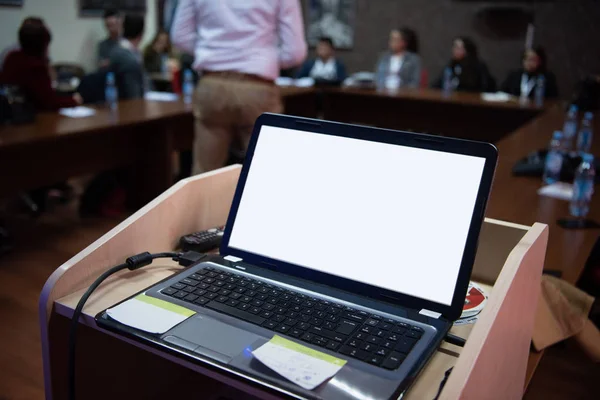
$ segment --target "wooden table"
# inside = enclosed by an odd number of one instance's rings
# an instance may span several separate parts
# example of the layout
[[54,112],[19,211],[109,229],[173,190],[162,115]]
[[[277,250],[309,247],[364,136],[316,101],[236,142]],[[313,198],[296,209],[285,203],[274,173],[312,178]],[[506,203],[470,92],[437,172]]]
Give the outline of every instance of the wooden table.
[[[33,124],[14,126],[0,126],[0,171],[4,171],[0,180],[0,198],[14,195],[20,192],[56,183],[74,176],[97,173],[119,167],[129,167],[131,179],[132,207],[138,208],[157,196],[173,184],[174,170],[171,156],[174,151],[188,150],[192,148],[194,132],[192,110],[182,102],[160,102],[140,100],[128,100],[119,102],[119,113],[112,113],[102,106],[93,107],[98,112],[92,117],[76,119],[64,117],[56,113],[40,113]],[[307,117],[316,117],[315,104],[316,93],[313,89],[290,88],[282,90],[286,112]]]
[[[581,274],[586,260],[600,233],[600,229],[572,230],[563,229],[556,223],[557,219],[569,216],[568,202],[538,195],[537,191],[542,185],[541,178],[519,177],[513,176],[511,171],[514,164],[529,153],[536,150],[546,148],[554,130],[561,129],[564,121],[564,113],[561,108],[555,107],[517,130],[497,143],[499,159],[494,182],[486,213],[488,217],[512,221],[523,224],[530,224],[537,221],[548,224],[550,228],[549,242],[545,268],[562,271],[564,280],[572,283],[576,282]],[[590,218],[600,222],[600,193],[596,193],[592,200]],[[600,157],[600,141],[592,143],[592,153]],[[600,122],[596,117],[595,122],[596,133],[600,130]]]
[[454,93],[445,97],[441,91],[433,89],[404,89],[394,93],[371,89],[339,88],[326,90],[324,100],[324,118],[329,120],[425,133],[430,133],[473,140],[485,141],[494,143],[538,115],[544,109],[529,105],[522,105],[515,101],[505,102],[490,102],[482,100],[479,93]]
[[[542,185],[541,178],[514,177],[511,171],[514,164],[530,152],[547,147],[553,131],[562,127],[564,120],[564,112],[560,107],[554,107],[497,143],[499,159],[494,182],[486,213],[488,217],[508,220],[527,225],[537,221],[548,224],[549,228],[549,237],[544,269],[561,271],[563,279],[570,283],[575,284],[582,274],[587,259],[600,234],[600,229],[576,230],[567,230],[557,225],[557,219],[569,216],[568,202],[538,195],[537,191]],[[529,383],[544,353],[531,351],[528,364],[526,384]],[[600,193],[593,197],[589,217],[600,222]],[[600,157],[600,141],[592,143],[592,153]],[[600,132],[600,121],[596,118],[594,127],[596,132]]]
[[25,190],[53,184],[74,176],[96,173],[127,165],[131,171],[131,180],[136,198],[132,199],[134,205],[141,206],[172,185],[173,179],[172,153],[174,132],[193,132],[193,120],[190,109],[181,103],[165,103],[130,100],[119,103],[118,113],[113,113],[102,107],[96,107],[96,115],[86,118],[74,119],[61,116],[57,113],[40,113],[33,124],[0,128],[0,169],[3,173],[0,185],[0,197],[12,195]]

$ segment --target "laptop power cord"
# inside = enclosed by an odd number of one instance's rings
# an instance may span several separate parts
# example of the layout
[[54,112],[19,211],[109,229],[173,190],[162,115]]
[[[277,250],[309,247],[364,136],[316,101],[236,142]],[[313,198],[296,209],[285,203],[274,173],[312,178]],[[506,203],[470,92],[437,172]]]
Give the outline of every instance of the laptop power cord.
[[151,264],[155,259],[166,258],[170,258],[185,267],[191,266],[202,259],[207,255],[191,251],[179,253],[177,252],[165,252],[152,254],[148,252],[141,253],[130,257],[126,259],[125,263],[112,267],[97,278],[80,299],[74,311],[71,321],[69,334],[68,353],[68,400],[75,400],[75,361],[76,339],[77,329],[84,305],[92,294],[102,282],[112,275],[125,269],[132,271],[136,270]]

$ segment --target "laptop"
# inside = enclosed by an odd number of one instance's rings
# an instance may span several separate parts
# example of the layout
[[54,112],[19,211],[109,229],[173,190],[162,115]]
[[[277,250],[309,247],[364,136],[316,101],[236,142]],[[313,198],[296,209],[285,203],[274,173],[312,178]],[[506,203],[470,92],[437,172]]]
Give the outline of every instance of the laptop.
[[[117,323],[104,312],[97,316],[98,325],[168,351],[289,397],[316,399],[395,399],[405,391],[424,367],[462,311],[497,159],[497,150],[492,144],[264,113],[257,119],[228,217],[219,255],[209,256],[197,264],[145,290],[145,294],[194,310],[196,314],[160,336],[147,334]],[[348,361],[336,375],[312,390],[306,390],[277,374],[252,356],[251,352],[269,341],[275,334],[319,351]]]

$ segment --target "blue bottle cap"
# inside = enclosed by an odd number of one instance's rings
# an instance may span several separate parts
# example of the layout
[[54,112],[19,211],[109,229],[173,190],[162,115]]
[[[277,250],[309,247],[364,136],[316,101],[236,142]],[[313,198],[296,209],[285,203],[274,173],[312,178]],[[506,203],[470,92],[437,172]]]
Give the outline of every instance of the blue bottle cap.
[[563,138],[563,134],[562,131],[558,130],[557,130],[553,132],[553,139],[561,140]]
[[588,111],[584,115],[584,119],[591,120],[593,119],[593,113]]
[[588,153],[584,153],[583,155],[582,153],[582,162],[586,162],[592,164],[594,163],[594,158],[593,154]]
[[569,110],[571,112],[577,112],[578,110],[578,106],[574,104],[571,104]]

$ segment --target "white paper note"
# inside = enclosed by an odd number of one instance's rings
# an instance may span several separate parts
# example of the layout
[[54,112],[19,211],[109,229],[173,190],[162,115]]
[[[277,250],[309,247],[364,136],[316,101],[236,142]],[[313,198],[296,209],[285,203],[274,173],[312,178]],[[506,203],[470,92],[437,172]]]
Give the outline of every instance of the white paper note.
[[195,314],[195,312],[172,303],[159,299],[141,294],[133,298],[126,301],[106,311],[111,318],[123,324],[149,333],[160,334],[164,333],[191,316]]
[[347,361],[337,358],[283,338],[276,335],[269,341],[252,353],[258,360],[282,376],[305,389],[309,390],[313,389],[334,375],[345,365]]
[[94,109],[82,106],[70,108],[63,108],[59,110],[59,113],[64,116],[72,118],[83,118],[95,115],[97,113]]
[[562,182],[559,182],[549,185],[543,187],[538,190],[538,194],[540,195],[567,201],[570,201],[573,195],[573,186],[574,185]]
[[151,92],[149,92],[145,93],[145,100],[153,101],[172,102],[176,101],[179,99],[178,95],[174,94],[174,93],[149,91]]
[[494,93],[483,93],[482,92],[481,97],[484,101],[493,102],[507,102],[511,100],[511,95],[507,93],[501,92],[496,92]]

